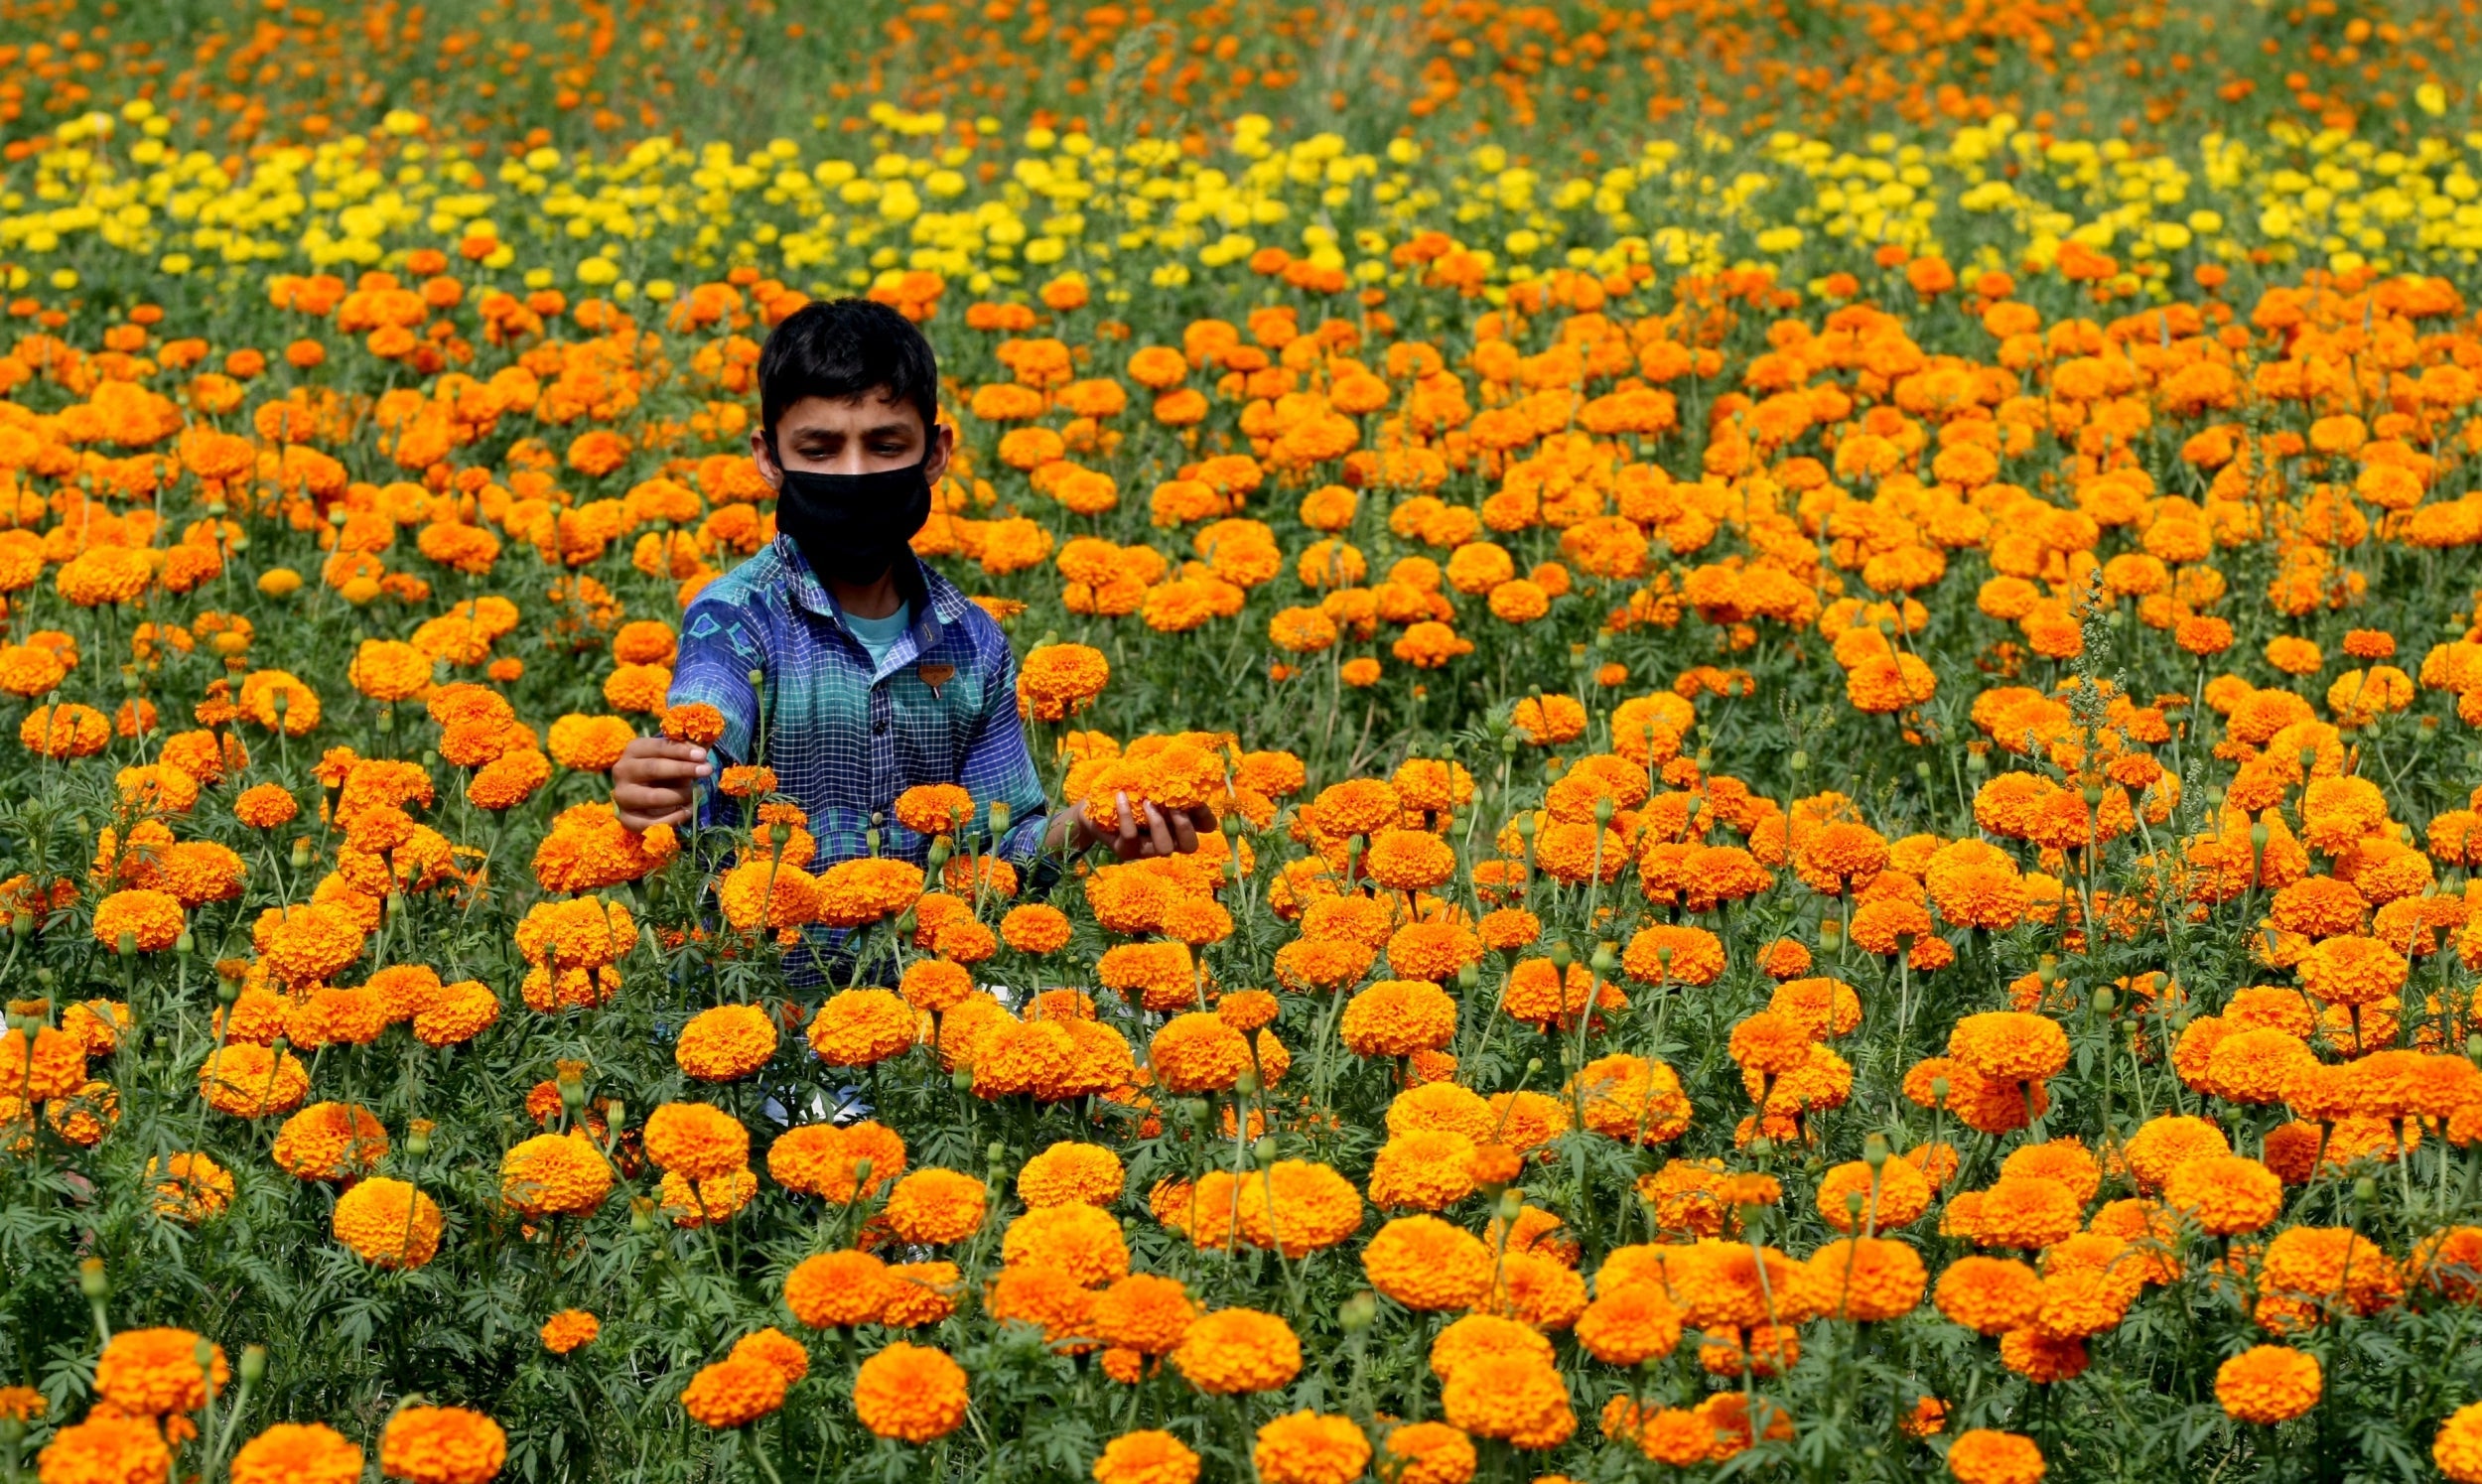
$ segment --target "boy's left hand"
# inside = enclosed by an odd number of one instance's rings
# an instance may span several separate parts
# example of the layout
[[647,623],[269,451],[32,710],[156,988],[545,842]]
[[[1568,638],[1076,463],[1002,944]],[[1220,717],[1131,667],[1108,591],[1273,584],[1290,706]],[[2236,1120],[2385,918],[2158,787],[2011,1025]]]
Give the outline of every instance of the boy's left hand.
[[1124,792],[1115,795],[1118,819],[1105,824],[1091,819],[1083,802],[1061,815],[1063,843],[1072,853],[1100,844],[1108,845],[1120,860],[1133,861],[1196,852],[1199,833],[1216,830],[1219,822],[1211,809],[1202,805],[1186,810],[1166,811],[1149,802],[1134,806]]

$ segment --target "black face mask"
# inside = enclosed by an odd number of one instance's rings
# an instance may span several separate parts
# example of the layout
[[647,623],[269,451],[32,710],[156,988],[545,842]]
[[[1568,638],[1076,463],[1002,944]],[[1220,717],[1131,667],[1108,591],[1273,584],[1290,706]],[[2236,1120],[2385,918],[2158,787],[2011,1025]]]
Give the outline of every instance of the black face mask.
[[912,466],[861,474],[839,474],[783,470],[776,514],[778,530],[790,537],[816,575],[852,586],[870,585],[891,570],[908,551],[907,541],[927,522],[931,498],[923,462]]

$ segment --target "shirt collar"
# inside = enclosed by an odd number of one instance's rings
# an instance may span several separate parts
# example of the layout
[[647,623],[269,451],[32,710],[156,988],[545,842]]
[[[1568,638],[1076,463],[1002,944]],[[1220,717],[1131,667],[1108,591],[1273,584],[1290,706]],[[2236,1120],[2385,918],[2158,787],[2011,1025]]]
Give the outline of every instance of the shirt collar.
[[[915,618],[912,630],[919,653],[928,653],[938,641],[940,627],[962,622],[972,603],[957,588],[909,552],[896,568],[896,582]],[[772,549],[784,568],[788,594],[801,607],[849,631],[841,608],[789,536],[777,535]]]

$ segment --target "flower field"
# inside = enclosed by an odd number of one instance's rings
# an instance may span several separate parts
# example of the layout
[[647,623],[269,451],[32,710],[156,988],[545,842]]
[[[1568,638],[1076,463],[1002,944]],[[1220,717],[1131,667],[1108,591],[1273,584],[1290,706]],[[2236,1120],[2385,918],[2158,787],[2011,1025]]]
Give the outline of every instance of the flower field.
[[[2482,13],[2469,5],[2018,3],[1141,4],[692,5],[677,0],[0,5],[0,1481],[66,1484],[803,1480],[1601,1484],[1630,1480],[2482,1480]],[[668,701],[688,602],[774,539],[773,494],[749,457],[759,345],[801,304],[851,294],[894,305],[932,338],[960,453],[913,547],[1009,633],[1017,706],[1052,809],[1129,798],[1217,817],[1193,855],[1006,861],[1007,807],[925,779],[865,820],[811,819],[758,755],[728,758],[706,825],[623,829],[607,774],[637,737],[714,742],[718,713]]]

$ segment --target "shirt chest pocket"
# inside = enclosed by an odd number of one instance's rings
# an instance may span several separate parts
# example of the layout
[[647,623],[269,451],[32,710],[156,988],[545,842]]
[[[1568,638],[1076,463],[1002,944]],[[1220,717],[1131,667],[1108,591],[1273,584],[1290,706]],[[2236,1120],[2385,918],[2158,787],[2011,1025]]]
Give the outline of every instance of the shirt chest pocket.
[[933,665],[930,669],[937,686],[923,676],[923,666],[911,666],[889,677],[874,690],[872,725],[875,742],[893,742],[907,782],[953,781],[962,765],[979,714],[979,692],[967,676]]

